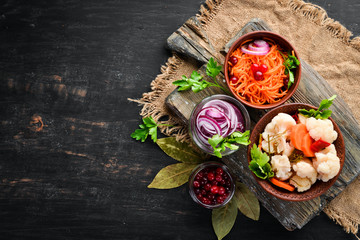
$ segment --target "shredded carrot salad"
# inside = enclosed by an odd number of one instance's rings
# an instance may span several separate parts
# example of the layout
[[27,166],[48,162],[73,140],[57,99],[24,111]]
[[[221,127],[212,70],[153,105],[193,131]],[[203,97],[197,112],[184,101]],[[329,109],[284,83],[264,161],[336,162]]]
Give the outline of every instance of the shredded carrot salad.
[[[278,102],[287,92],[287,85],[283,89],[284,81],[288,76],[284,74],[285,66],[283,65],[284,59],[280,52],[281,49],[275,44],[268,42],[270,46],[270,51],[264,56],[251,55],[242,52],[240,47],[233,51],[231,56],[235,56],[238,60],[234,67],[229,61],[229,75],[239,78],[237,82],[229,81],[229,86],[238,97],[253,104],[258,104],[258,105]],[[260,64],[264,64],[268,67],[268,71],[263,74],[263,80],[255,80],[253,72],[250,70],[253,63]],[[287,55],[287,52],[282,54]]]

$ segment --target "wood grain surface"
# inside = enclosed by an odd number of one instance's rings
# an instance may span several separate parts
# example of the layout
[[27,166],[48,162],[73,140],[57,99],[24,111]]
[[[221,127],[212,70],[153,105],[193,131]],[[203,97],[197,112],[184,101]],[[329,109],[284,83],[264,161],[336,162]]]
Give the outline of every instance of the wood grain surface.
[[[35,1],[7,0],[0,3],[0,239],[210,239],[216,239],[211,226],[211,212],[196,205],[191,199],[185,187],[169,190],[146,189],[149,183],[161,168],[175,162],[150,141],[140,143],[129,137],[141,121],[139,114],[141,107],[129,102],[126,98],[140,98],[143,92],[150,92],[150,83],[160,72],[160,67],[172,53],[165,49],[167,37],[198,11],[202,0],[158,1],[154,0],[86,1],[71,0]],[[225,239],[264,239],[264,233],[267,239],[356,239],[321,213],[302,229],[291,232],[286,231],[266,209],[262,207],[260,220],[256,222],[239,215],[233,229]],[[330,17],[337,19],[356,34],[360,34],[357,0],[341,1],[320,0],[314,1],[328,10]]]

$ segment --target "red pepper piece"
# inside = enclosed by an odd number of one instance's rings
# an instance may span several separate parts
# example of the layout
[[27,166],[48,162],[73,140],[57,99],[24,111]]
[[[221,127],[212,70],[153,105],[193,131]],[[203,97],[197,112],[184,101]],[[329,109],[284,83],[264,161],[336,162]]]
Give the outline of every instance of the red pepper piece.
[[312,151],[317,152],[318,152],[323,149],[331,145],[331,144],[327,142],[320,139],[316,141],[310,146],[310,147]]

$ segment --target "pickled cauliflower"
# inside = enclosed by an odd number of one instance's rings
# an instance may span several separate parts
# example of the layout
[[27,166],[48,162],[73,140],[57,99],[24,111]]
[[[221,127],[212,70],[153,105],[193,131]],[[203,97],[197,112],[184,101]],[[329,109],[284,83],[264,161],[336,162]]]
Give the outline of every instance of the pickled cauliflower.
[[312,183],[310,179],[308,178],[303,178],[297,175],[295,175],[290,179],[289,183],[294,186],[295,186],[298,192],[303,192],[309,190],[312,185]]
[[323,152],[319,152],[315,153],[316,158],[313,159],[313,164],[315,168],[318,173],[318,179],[323,181],[326,182],[335,177],[338,173],[340,169],[340,160],[337,156],[335,152],[335,154],[327,149],[324,150],[329,152],[325,153]]
[[337,138],[338,134],[337,133],[334,129],[332,122],[328,119],[316,119],[312,117],[306,120],[306,127],[309,132],[310,135],[315,141],[321,139],[329,143],[333,143]]
[[297,124],[295,121],[289,114],[280,113],[274,117],[270,123],[266,126],[264,131],[262,134],[263,138],[262,147],[266,152],[271,153],[275,153],[279,154],[285,151],[286,155],[290,155],[293,149],[291,146],[287,145],[287,141],[290,135],[291,127]]
[[312,161],[307,158],[303,158],[302,160],[294,164],[293,163],[292,169],[297,173],[295,174],[302,178],[308,178],[311,182],[311,184],[314,184],[316,182],[317,176],[318,175],[316,170],[313,165]]
[[292,174],[291,169],[291,165],[289,160],[287,156],[285,155],[275,155],[271,157],[271,165],[276,177],[281,180],[287,180]]

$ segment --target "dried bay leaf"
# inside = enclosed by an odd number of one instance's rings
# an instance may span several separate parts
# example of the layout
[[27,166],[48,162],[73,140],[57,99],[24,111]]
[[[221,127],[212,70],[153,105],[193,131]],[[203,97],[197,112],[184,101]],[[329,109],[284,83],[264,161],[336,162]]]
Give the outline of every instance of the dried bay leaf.
[[185,163],[179,163],[175,164],[169,165],[164,168],[160,170],[153,180],[151,184],[148,185],[148,188],[167,189],[175,188],[180,186],[187,182],[192,170],[197,166],[197,164]]
[[237,207],[240,211],[242,213],[249,218],[253,219],[254,220],[258,220],[260,215],[260,207],[259,202],[255,195],[242,183],[238,182],[236,182],[236,191],[235,189],[234,199],[236,203]]
[[228,234],[232,228],[235,222],[237,215],[238,211],[236,201],[233,199],[223,207],[217,208],[212,210],[212,224],[215,232],[218,238],[218,240],[220,240]]
[[205,159],[205,155],[203,155],[193,150],[187,143],[183,143],[176,141],[176,137],[168,137],[166,138],[162,138],[157,140],[157,142],[156,142],[161,149],[168,155],[178,161],[186,163],[200,163],[204,161]]

